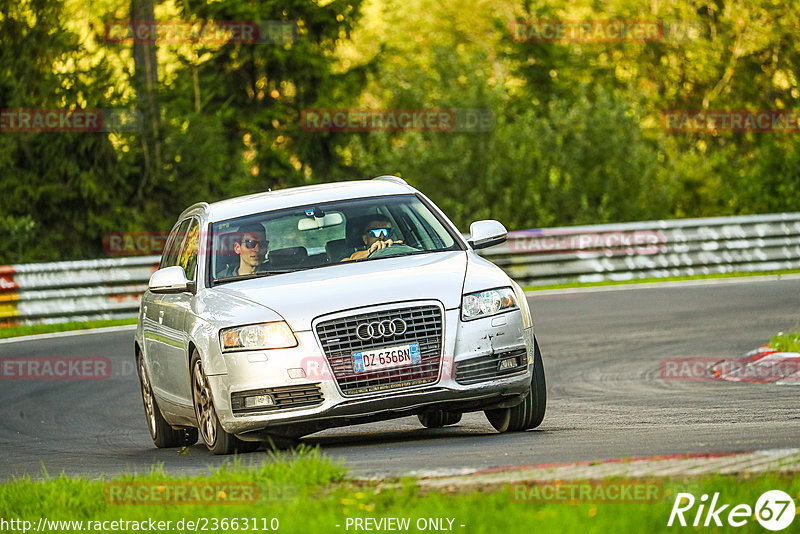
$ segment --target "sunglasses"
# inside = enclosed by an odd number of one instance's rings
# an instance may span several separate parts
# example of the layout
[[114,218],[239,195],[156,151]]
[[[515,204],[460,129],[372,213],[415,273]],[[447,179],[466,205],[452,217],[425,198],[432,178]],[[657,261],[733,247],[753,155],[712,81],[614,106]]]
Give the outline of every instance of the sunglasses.
[[268,247],[269,241],[265,240],[263,241],[248,239],[241,242],[246,248],[250,249],[254,249],[258,246],[261,249],[265,249]]
[[393,233],[393,228],[372,228],[368,229],[366,233],[371,236],[377,238],[386,237],[390,237]]

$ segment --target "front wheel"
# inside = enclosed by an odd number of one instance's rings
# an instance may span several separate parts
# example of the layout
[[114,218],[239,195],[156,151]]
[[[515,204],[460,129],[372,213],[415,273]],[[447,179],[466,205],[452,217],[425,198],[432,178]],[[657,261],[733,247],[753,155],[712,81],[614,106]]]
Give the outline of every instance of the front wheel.
[[149,430],[154,444],[159,448],[167,448],[192,445],[198,441],[198,429],[174,429],[167,423],[162,414],[153,393],[151,383],[142,357],[139,357],[138,366],[143,403]]
[[236,452],[251,452],[261,445],[257,442],[245,442],[237,438],[223,429],[216,414],[210,387],[208,379],[204,373],[199,355],[196,351],[191,358],[193,403],[200,433],[208,449],[216,455],[230,454]]
[[534,336],[534,367],[531,380],[531,389],[520,404],[511,408],[504,408],[492,410],[486,410],[485,414],[488,420],[498,432],[515,431],[523,431],[539,427],[544,417],[546,409],[546,380],[538,342]]

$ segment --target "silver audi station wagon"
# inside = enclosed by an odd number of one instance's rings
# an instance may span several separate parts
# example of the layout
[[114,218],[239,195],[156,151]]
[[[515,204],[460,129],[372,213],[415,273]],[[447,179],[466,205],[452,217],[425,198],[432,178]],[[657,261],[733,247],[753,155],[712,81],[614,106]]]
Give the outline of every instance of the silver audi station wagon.
[[496,266],[474,251],[506,241],[507,231],[498,221],[474,221],[467,239],[427,197],[396,176],[384,176],[371,180],[300,187],[191,206],[181,214],[166,243],[158,271],[153,273],[141,302],[135,340],[135,352],[146,417],[154,443],[160,448],[194,444],[201,437],[215,455],[256,450],[263,441],[279,446],[327,428],[415,415],[428,428],[456,424],[464,412],[483,411],[496,431],[523,431],[540,425],[546,406],[545,376],[530,311],[522,289]]

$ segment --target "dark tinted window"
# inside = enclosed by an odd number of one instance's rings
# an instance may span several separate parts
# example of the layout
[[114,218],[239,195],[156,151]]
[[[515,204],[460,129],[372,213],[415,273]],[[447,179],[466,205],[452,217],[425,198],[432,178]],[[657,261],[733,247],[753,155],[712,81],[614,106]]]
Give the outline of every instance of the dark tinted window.
[[184,270],[189,281],[194,279],[197,263],[197,259],[199,240],[199,225],[197,221],[192,219],[191,225],[189,229],[179,257],[179,264]]
[[169,237],[162,256],[159,268],[163,268],[178,265],[178,259],[180,250],[188,229],[191,219],[186,219],[174,228]]

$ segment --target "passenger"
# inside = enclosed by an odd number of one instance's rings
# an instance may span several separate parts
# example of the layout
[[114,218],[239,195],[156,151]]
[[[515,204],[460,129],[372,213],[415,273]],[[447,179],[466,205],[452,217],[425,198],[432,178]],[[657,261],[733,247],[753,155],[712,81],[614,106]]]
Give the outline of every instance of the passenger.
[[391,221],[386,217],[381,215],[377,215],[369,219],[362,233],[362,239],[364,243],[364,248],[355,252],[349,257],[341,261],[348,261],[366,258],[373,253],[396,244],[402,244],[402,240],[391,240],[394,231]]
[[252,223],[243,226],[234,234],[233,241],[233,250],[239,257],[239,261],[234,263],[220,273],[219,278],[225,278],[256,273],[264,271],[265,269],[264,259],[268,248],[269,242],[266,238],[264,227],[260,224]]

